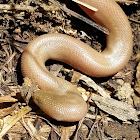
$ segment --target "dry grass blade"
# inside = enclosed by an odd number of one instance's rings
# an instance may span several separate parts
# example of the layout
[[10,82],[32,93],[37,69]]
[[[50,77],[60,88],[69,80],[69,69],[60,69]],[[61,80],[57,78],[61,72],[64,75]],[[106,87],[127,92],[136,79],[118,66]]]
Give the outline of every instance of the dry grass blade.
[[0,109],[0,119],[1,119],[12,113],[17,107],[18,105],[18,103],[13,104],[11,107],[8,108]]
[[3,70],[6,65],[14,58],[17,53],[15,51],[8,59],[6,62],[0,69]]
[[25,107],[21,109],[14,115],[8,118],[4,118],[5,120],[4,119],[4,124],[1,132],[0,133],[0,138],[2,138],[10,128],[14,125],[15,125],[16,122],[21,119],[24,115],[30,111],[31,111],[31,108],[28,106]]

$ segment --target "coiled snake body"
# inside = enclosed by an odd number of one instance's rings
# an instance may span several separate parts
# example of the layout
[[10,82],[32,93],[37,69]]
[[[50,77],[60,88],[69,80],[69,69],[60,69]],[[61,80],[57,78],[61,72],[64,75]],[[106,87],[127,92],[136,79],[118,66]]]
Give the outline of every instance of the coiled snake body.
[[66,81],[62,79],[58,78],[54,76],[49,73],[45,66],[45,62],[50,59],[61,61],[66,63],[70,65],[88,75],[95,77],[103,77],[115,74],[117,72],[124,67],[130,58],[132,50],[132,34],[130,25],[126,16],[120,7],[112,0],[79,0],[85,3],[98,9],[98,11],[94,12],[90,10],[83,6],[80,6],[91,18],[99,24],[105,27],[109,30],[109,35],[106,36],[106,47],[104,51],[100,53],[96,51],[84,43],[78,40],[66,35],[60,34],[49,34],[38,37],[29,43],[24,51],[22,55],[21,62],[21,66],[22,72],[24,77],[28,77],[34,80],[41,90],[34,93],[33,98],[36,104],[47,114],[53,118],[59,121],[66,121],[71,122],[78,121],[84,117],[87,111],[87,106],[85,102],[77,89],[73,85]]

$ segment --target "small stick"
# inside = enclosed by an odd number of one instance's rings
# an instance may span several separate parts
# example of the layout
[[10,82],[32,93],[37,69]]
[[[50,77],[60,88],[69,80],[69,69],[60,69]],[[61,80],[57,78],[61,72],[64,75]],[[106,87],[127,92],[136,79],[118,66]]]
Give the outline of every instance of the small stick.
[[132,18],[129,18],[129,20],[134,22],[140,24],[140,21],[136,20]]
[[[79,19],[88,24],[92,26],[93,27],[94,27],[99,30],[108,35],[109,35],[109,30],[106,28],[102,26],[87,18],[71,10],[66,7],[66,5],[63,5],[63,6],[59,3],[57,3],[53,0],[51,0],[52,3],[57,6],[62,10],[64,11],[69,15]],[[86,6],[85,3],[84,6]],[[93,8],[92,9],[93,11]]]
[[102,26],[87,18],[69,9],[65,6],[61,7],[60,8],[72,16],[73,16],[79,19],[92,26],[106,34],[109,35],[109,30],[106,28]]
[[5,64],[1,67],[0,66],[1,71],[0,69],[1,72],[7,64],[9,64],[10,61],[15,57],[16,53],[15,50],[14,52],[8,59]]
[[89,5],[82,2],[78,0],[72,0],[72,1],[77,3],[88,8],[89,9],[93,11],[98,11],[98,9]]

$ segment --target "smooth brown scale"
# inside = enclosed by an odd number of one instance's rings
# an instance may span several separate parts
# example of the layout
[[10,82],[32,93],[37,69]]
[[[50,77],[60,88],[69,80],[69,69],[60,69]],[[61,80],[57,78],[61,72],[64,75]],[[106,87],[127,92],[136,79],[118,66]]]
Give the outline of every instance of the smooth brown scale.
[[[73,85],[66,81],[62,79],[56,77],[50,74],[47,70],[45,66],[45,62],[50,59],[62,61],[70,65],[88,75],[95,77],[103,77],[115,74],[117,72],[124,67],[129,60],[132,52],[132,34],[130,25],[128,20],[125,14],[120,7],[116,4],[114,0],[79,0],[85,3],[98,9],[98,11],[94,12],[82,6],[80,6],[91,18],[101,25],[105,27],[109,30],[109,34],[106,38],[106,49],[100,53],[96,51],[84,43],[76,39],[66,35],[58,34],[51,34],[43,35],[30,42],[26,48],[22,55],[21,63],[21,67],[24,77],[28,77],[34,80],[41,90],[40,92],[36,92],[33,97],[36,104],[46,113],[53,118],[60,121],[66,121],[71,122],[78,121],[86,115],[87,111],[87,106],[85,102],[77,89]],[[48,90],[44,92],[42,90]]]

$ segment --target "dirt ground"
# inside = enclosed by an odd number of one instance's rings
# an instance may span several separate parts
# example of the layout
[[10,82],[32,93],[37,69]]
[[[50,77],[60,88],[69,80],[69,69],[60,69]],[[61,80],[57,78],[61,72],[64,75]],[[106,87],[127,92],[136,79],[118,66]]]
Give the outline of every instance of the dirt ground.
[[132,28],[133,38],[133,51],[132,56],[128,64],[123,69],[113,76],[104,78],[95,78],[89,77],[83,74],[64,63],[49,60],[46,64],[47,69],[53,74],[59,77],[67,80],[77,86],[83,97],[87,102],[89,109],[85,118],[79,122],[71,123],[58,122],[52,119],[40,110],[38,106],[35,105],[31,97],[36,87],[28,78],[23,80],[20,67],[20,61],[21,55],[27,44],[36,37],[43,34],[54,33],[62,33],[77,38],[99,51],[103,50],[105,47],[105,34],[102,32],[106,32],[104,28],[100,31],[80,19],[81,15],[87,18],[84,19],[88,21],[88,16],[78,7],[76,3],[69,0],[4,0],[0,0],[0,140],[23,140],[34,139],[45,140],[43,139],[55,140],[59,139],[64,140],[111,140],[109,139],[118,140],[139,140],[140,136],[140,125],[139,121],[140,107],[140,6],[137,0],[117,0],[118,3],[127,15]]

